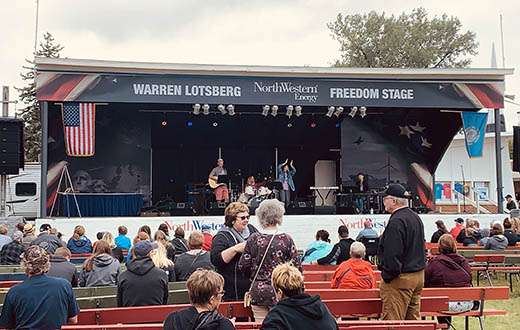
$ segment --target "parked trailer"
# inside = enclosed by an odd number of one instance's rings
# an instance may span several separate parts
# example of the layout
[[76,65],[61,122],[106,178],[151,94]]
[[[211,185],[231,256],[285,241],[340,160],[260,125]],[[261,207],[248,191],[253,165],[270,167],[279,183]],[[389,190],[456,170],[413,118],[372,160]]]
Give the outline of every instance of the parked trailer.
[[9,216],[21,216],[29,220],[33,220],[40,216],[40,189],[41,163],[26,163],[25,168],[16,175],[8,175],[8,181],[6,195],[6,211]]

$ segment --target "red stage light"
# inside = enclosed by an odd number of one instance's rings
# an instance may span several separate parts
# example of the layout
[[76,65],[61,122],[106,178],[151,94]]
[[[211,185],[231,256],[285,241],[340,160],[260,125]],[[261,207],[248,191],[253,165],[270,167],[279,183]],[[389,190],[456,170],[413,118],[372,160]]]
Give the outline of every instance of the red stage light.
[[315,128],[316,127],[316,123],[312,122],[311,124],[311,128]]
[[168,122],[165,120],[164,119],[161,123],[162,126],[167,126]]

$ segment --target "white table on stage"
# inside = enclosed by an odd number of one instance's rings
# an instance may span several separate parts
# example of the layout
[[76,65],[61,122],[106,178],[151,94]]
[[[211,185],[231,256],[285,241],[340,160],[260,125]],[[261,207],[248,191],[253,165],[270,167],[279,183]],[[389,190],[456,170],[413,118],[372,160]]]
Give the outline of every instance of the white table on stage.
[[[325,204],[325,200],[329,197],[330,193],[339,189],[339,187],[337,186],[322,186],[324,187],[316,186],[311,186],[310,189],[320,197],[322,201],[321,206],[324,206]],[[327,190],[326,196],[324,198],[320,191],[321,190]]]

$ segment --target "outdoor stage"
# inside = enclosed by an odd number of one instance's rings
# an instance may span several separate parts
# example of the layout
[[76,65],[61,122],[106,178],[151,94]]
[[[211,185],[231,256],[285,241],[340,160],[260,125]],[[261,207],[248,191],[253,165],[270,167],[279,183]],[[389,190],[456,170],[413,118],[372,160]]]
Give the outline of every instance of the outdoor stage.
[[[116,235],[118,226],[123,225],[128,228],[128,236],[132,238],[136,235],[139,227],[148,224],[154,233],[161,223],[166,223],[170,229],[171,236],[173,236],[173,230],[178,227],[182,227],[186,231],[186,238],[192,230],[199,230],[203,224],[210,225],[214,235],[224,223],[224,216],[218,216],[188,217],[178,216],[176,217],[125,217],[59,218],[37,219],[36,224],[37,229],[43,223],[49,223],[53,228],[57,228],[64,236],[65,241],[72,236],[74,227],[79,224],[85,226],[87,237],[94,241],[97,232],[104,231],[109,231]],[[298,249],[305,249],[308,244],[315,240],[314,236],[317,230],[324,229],[330,233],[331,243],[337,242],[337,226],[344,224],[349,228],[351,237],[355,239],[359,231],[363,229],[364,220],[370,220],[377,231],[382,233],[390,216],[389,214],[373,215],[338,215],[286,215],[283,219],[283,225],[279,227],[279,231],[290,234],[294,240]],[[465,219],[469,218],[478,220],[481,228],[489,227],[490,223],[495,220],[501,221],[508,215],[501,214],[420,214],[424,224],[426,241],[430,240],[431,236],[436,229],[435,220],[443,220],[447,228],[451,229],[455,224],[454,219],[461,217]],[[252,216],[250,221],[255,227],[260,228],[256,217]]]

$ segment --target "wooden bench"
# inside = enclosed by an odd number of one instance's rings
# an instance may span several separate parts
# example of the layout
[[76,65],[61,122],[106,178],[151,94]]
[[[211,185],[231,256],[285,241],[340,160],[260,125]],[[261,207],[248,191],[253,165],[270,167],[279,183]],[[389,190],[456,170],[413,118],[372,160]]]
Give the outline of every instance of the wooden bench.
[[[305,282],[312,282],[331,281],[333,277],[335,271],[304,271],[303,274]],[[374,271],[374,273],[376,281],[381,281],[381,272],[379,271]]]
[[[477,317],[482,326],[482,317],[490,315],[505,315],[506,311],[502,310],[488,309],[484,309],[485,300],[509,300],[509,288],[505,286],[503,287],[472,287],[450,288],[424,288],[422,292],[422,298],[439,296],[448,297],[449,301],[455,301],[476,300],[480,301],[480,309],[462,313],[455,314],[451,313],[435,312],[424,312],[421,308],[421,315],[426,317],[429,316],[465,316],[466,328],[468,325],[468,317]],[[379,289],[358,290],[344,289],[318,289],[316,290],[306,290],[306,292],[312,295],[319,294],[322,300],[344,299],[347,297],[350,299],[371,299],[379,297]]]
[[[185,304],[177,305],[144,306],[138,307],[116,308],[85,309],[80,311],[78,315],[78,325],[124,324],[147,323],[154,323],[163,322],[167,315],[173,311],[187,308],[191,305]],[[353,299],[325,300],[323,301],[327,306],[331,313],[336,316],[349,316],[353,315],[364,316],[369,316],[378,315],[381,310],[381,298],[374,298],[372,299]],[[242,301],[236,302],[224,302],[219,306],[218,311],[228,318],[237,317],[251,317],[252,313],[250,308],[245,308]],[[448,297],[426,297],[421,299],[421,312],[439,312],[447,309],[448,303]]]
[[[338,321],[337,323],[340,329],[359,329],[359,327],[364,327],[360,329],[389,329],[431,329],[431,330],[439,328],[439,325],[434,321],[421,320],[417,321],[402,321],[390,320],[386,321],[372,320],[363,320],[359,321]],[[148,324],[124,324],[102,325],[73,325],[63,326],[62,329],[67,330],[77,330],[90,329],[95,330],[100,329],[111,330],[121,330],[125,329],[132,330],[136,329],[155,330],[163,330],[163,323],[150,323]],[[235,329],[240,330],[257,329],[261,329],[261,323],[253,322],[235,322]]]
[[513,291],[512,280],[512,275],[516,275],[518,281],[520,270],[520,266],[517,265],[520,263],[520,255],[491,254],[481,255],[479,254],[474,256],[471,269],[477,272],[477,285],[479,285],[481,271],[485,274],[490,286],[493,286],[491,273],[496,272],[501,272],[506,274],[506,280],[509,273],[509,283],[511,292]]

